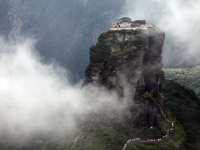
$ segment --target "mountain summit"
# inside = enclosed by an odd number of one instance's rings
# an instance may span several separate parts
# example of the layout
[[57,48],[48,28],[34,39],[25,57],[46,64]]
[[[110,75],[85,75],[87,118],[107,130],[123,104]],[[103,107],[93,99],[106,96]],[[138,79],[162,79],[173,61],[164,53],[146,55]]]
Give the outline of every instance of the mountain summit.
[[[154,25],[147,23],[143,20],[132,21],[128,18],[122,18],[109,29],[98,37],[98,42],[90,48],[90,63],[86,70],[85,85],[94,85],[106,88],[109,91],[116,91],[121,99],[115,101],[123,101],[128,105],[120,113],[104,111],[104,115],[100,115],[94,112],[84,123],[81,135],[80,137],[85,137],[87,139],[79,138],[79,143],[77,143],[76,148],[82,147],[85,144],[90,147],[101,149],[129,149],[133,150],[138,148],[145,149],[171,149],[184,149],[185,133],[181,125],[177,122],[176,118],[172,117],[165,109],[165,105],[163,93],[164,83],[164,73],[162,70],[162,58],[161,54],[165,37],[165,33],[160,29]],[[93,147],[86,143],[88,142],[94,142]]]
[[[156,127],[161,128],[160,123],[161,119],[159,117],[160,113],[157,106],[159,104],[163,109],[164,105],[162,91],[164,76],[162,69],[162,56],[161,58],[162,49],[165,37],[165,33],[161,30],[155,26],[148,28],[141,28],[129,27],[127,30],[125,25],[122,27],[115,27],[120,30],[110,30],[101,34],[98,39],[97,45],[90,47],[90,63],[86,70],[86,77],[85,82],[86,84],[90,83],[106,87],[110,90],[116,91],[122,97],[128,97],[126,102],[130,104],[128,109],[131,113],[131,117],[130,117],[128,122],[131,123],[131,126],[137,129],[138,135],[144,132],[148,132],[152,131],[149,127]],[[122,18],[119,26],[124,24],[123,20],[127,21],[128,19]],[[141,128],[145,128],[144,130],[142,129],[141,132],[138,132]],[[149,134],[151,138],[153,134]],[[147,139],[149,135],[145,135]],[[146,22],[144,21],[136,21],[139,22]]]

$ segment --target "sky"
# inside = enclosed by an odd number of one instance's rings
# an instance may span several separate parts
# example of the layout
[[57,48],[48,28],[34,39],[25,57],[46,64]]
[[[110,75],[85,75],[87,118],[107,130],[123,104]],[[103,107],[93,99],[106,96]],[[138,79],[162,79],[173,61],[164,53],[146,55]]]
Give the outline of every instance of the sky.
[[[172,61],[176,62],[174,65],[186,63],[191,64],[196,64],[200,65],[200,46],[199,42],[200,38],[200,1],[196,0],[184,1],[186,0],[136,0],[138,1],[127,0],[125,5],[121,12],[121,16],[128,16],[135,20],[139,20],[144,19],[154,24],[158,27],[162,29],[166,33],[166,37],[165,44],[163,52],[163,59],[164,65],[169,65],[171,60]],[[178,59],[177,62],[175,60]]]

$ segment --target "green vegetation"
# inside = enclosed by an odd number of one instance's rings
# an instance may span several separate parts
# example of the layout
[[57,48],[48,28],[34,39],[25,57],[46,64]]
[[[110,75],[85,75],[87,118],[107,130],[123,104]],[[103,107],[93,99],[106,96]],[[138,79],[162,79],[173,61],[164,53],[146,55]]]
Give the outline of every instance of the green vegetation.
[[92,61],[108,61],[110,55],[110,51],[108,49],[110,48],[108,47],[107,46],[102,44],[103,45],[97,46],[92,46],[90,49],[90,57]]
[[141,98],[142,101],[150,101],[154,103],[155,104],[157,104],[156,100],[153,95],[153,93],[147,93],[141,96]]
[[130,34],[136,35],[142,32],[141,31],[140,29],[136,30],[109,30],[101,34],[104,34],[99,36],[104,36],[104,35],[109,34],[112,35],[110,34],[114,35],[116,33],[125,34],[129,33]]
[[141,33],[141,30],[137,29],[139,30],[125,30],[125,33],[130,34],[136,35],[137,34]]
[[[73,146],[73,144],[69,144],[74,147],[69,147],[64,150],[68,150],[99,150],[121,150],[128,139],[129,139],[133,138],[134,134],[130,125],[129,124],[122,126],[116,126],[112,124],[108,125],[104,124],[95,125],[91,125],[87,124],[88,125],[85,125],[82,131],[78,137],[77,143]],[[177,122],[177,127],[175,127],[175,132],[170,134],[170,138],[167,138],[161,142],[145,143],[132,143],[128,145],[126,150],[138,150],[145,149],[150,150],[154,149],[158,150],[161,149],[165,150],[178,149],[178,147],[184,147],[185,139],[185,133],[183,127],[179,124]],[[165,121],[165,123],[163,123],[163,130],[165,129],[164,128],[168,129],[171,128],[171,125]],[[155,128],[154,128],[155,132],[161,132]],[[174,119],[176,119],[171,117],[173,121]],[[165,131],[165,135],[166,133],[166,129]]]
[[[108,67],[110,63],[113,59],[117,59],[127,54],[132,53],[146,45],[146,39],[139,36],[138,34],[141,33],[141,30],[124,30],[114,31],[110,30],[108,31],[103,33],[99,36],[98,41],[96,44],[96,46],[93,45],[90,49],[90,59],[91,63],[93,63],[97,62],[97,63],[101,62],[105,64],[104,68],[105,67]],[[121,36],[125,36],[125,34],[129,34],[137,36],[135,37],[125,41],[120,41],[116,38],[116,34],[121,34]],[[90,67],[90,66],[86,68],[85,75],[89,78],[91,77],[92,71]],[[118,52],[115,52],[111,54],[111,47],[114,45],[118,45],[120,49]],[[106,76],[103,72],[101,76],[102,78],[103,81]],[[105,68],[101,69],[104,70]]]
[[[167,113],[167,118],[176,122],[175,124],[175,128],[174,132],[170,133],[169,137],[162,141],[157,143],[132,143],[128,145],[126,150],[139,150],[143,149],[152,150],[158,150],[185,149],[198,150],[200,146],[198,142],[200,139],[200,101],[193,91],[185,88],[177,83],[171,81],[165,80],[165,90],[164,94],[165,98],[165,110]],[[104,150],[102,149],[111,150],[121,150],[123,146],[128,139],[133,138],[134,132],[133,134],[130,126],[123,126],[125,127],[120,126],[120,129],[116,129],[115,125],[109,125],[104,124],[100,125],[86,125],[83,130],[79,136],[80,141],[75,145],[78,146],[73,149],[87,149]],[[171,125],[163,119],[162,122],[162,130],[157,130],[155,127],[155,132],[161,132],[165,134],[167,129],[171,128]],[[152,94],[142,95],[142,99],[154,99]]]
[[133,143],[132,143],[129,145],[128,145],[126,150],[170,150],[177,149],[181,148],[182,144],[181,146],[180,143],[177,143],[170,138],[168,138],[160,142],[150,143],[145,143],[147,144],[141,143],[137,143],[139,144]]
[[106,39],[106,42],[108,46],[112,46],[112,45],[116,44],[120,45],[121,49],[122,49],[128,45],[129,45],[129,47],[133,45],[137,47],[138,48],[140,48],[146,44],[146,40],[144,38],[138,37],[134,38],[124,41],[120,41],[113,37],[108,37],[110,38]]
[[[143,38],[138,36],[138,37],[133,38],[129,40],[124,41],[120,41],[117,39],[115,34],[121,34],[123,35],[128,34],[137,35],[142,32],[139,30],[120,30],[116,31],[110,30],[106,32],[105,32],[100,35],[98,39],[99,43],[104,44],[106,44],[106,46],[111,46],[115,44],[119,44],[122,49],[127,45],[129,44],[129,46],[134,45],[140,47],[144,46],[146,44],[146,40]],[[98,43],[97,44],[98,46]]]
[[[167,118],[171,120],[176,121],[176,123],[174,132],[170,133],[169,138],[167,138],[160,142],[146,143],[132,143],[128,145],[126,150],[143,150],[141,149],[150,150],[158,150],[162,149],[163,150],[180,149],[184,149],[186,140],[186,134],[182,125],[179,123],[178,122],[174,116],[171,115],[173,114],[167,111]],[[169,129],[171,128],[171,124],[170,124],[163,119],[162,122],[162,132],[166,134],[167,129]],[[160,130],[154,129],[156,133],[157,132]]]
[[199,78],[200,72],[200,66],[196,66],[198,67],[191,68],[187,67],[188,68],[178,68],[168,69],[164,69],[165,75],[166,78],[171,79],[172,79],[182,85],[189,88],[194,90],[199,97],[200,97],[200,76]]
[[122,149],[124,144],[128,138],[132,137],[131,130],[130,126],[116,126],[109,124],[111,125],[105,125],[100,124],[96,125],[89,125],[89,122],[87,125],[86,124],[82,130],[82,131],[78,137],[77,143],[76,144],[73,148],[71,147],[66,148],[65,150],[120,150]]
[[[199,99],[194,92],[194,91],[185,88],[177,83],[172,81],[166,80],[165,83],[165,94],[164,92],[165,100],[165,104],[166,110],[170,111],[173,115],[185,129],[187,138],[187,149],[193,149],[195,150],[200,149],[200,143],[199,145],[200,137],[200,101]],[[177,135],[175,134],[176,137],[180,137],[180,134]],[[176,125],[176,127],[180,127],[180,125]]]
[[[119,33],[123,35],[125,34],[129,34],[136,35],[142,32],[139,30],[124,30],[114,31],[110,30],[106,32],[105,32],[100,35],[98,39],[98,44],[97,42],[96,46],[92,46],[90,49],[90,56],[91,60],[98,61],[109,61],[109,59],[114,59],[124,55],[128,53],[131,53],[138,49],[139,49],[145,45],[146,44],[146,40],[143,38],[139,36],[125,41],[120,41],[117,39],[115,34]],[[119,45],[121,49],[122,50],[111,55],[111,46],[113,46],[114,45]],[[135,48],[129,48],[132,46],[137,47]]]
[[92,70],[91,65],[88,65],[88,66],[85,71],[85,76],[90,78],[92,74]]

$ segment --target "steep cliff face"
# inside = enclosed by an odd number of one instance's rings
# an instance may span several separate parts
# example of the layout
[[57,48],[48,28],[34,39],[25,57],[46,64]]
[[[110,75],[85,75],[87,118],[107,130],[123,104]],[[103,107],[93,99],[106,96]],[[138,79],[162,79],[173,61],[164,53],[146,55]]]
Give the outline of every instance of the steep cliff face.
[[[159,121],[161,121],[157,105],[163,106],[163,98],[161,93],[163,84],[164,75],[162,69],[162,58],[161,56],[165,33],[158,28],[153,26],[153,28],[133,30],[129,30],[109,31],[103,33],[99,36],[98,41],[95,46],[90,47],[90,63],[86,70],[86,77],[85,82],[86,84],[90,83],[107,87],[110,90],[116,90],[118,94],[122,97],[128,97],[127,100],[131,104],[128,108],[132,115],[130,120],[134,128],[138,128],[155,126],[159,128],[161,126]],[[146,132],[144,129],[142,132]],[[149,132],[150,130],[146,131]]]

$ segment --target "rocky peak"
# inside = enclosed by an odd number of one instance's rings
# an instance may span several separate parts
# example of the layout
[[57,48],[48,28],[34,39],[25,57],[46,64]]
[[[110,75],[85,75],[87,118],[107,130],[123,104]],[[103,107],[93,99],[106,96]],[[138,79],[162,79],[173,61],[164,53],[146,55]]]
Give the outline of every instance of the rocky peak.
[[[86,78],[85,83],[91,83],[103,85],[111,89],[118,89],[120,94],[124,95],[123,94],[123,86],[130,85],[133,93],[141,94],[145,92],[154,90],[155,91],[161,90],[163,75],[162,66],[162,59],[161,54],[165,35],[163,31],[162,31],[157,28],[142,30],[129,30],[109,31],[102,33],[99,37],[95,47],[94,44],[90,49],[90,63],[86,70]],[[143,92],[140,88],[140,93],[137,93],[139,87],[141,87],[137,85],[143,85]],[[121,93],[119,89],[122,89]]]
[[164,108],[163,103],[162,91],[164,75],[162,69],[162,56],[161,56],[165,35],[163,31],[156,27],[152,27],[154,28],[131,30],[120,30],[114,31],[110,30],[101,34],[98,39],[98,42],[90,48],[90,63],[86,70],[86,74],[85,85],[90,83],[102,86],[104,86],[110,90],[115,90],[122,97],[128,96],[132,104],[128,109],[131,111],[132,115],[131,121],[134,128],[139,128],[149,126],[159,126],[159,112],[157,104]]

